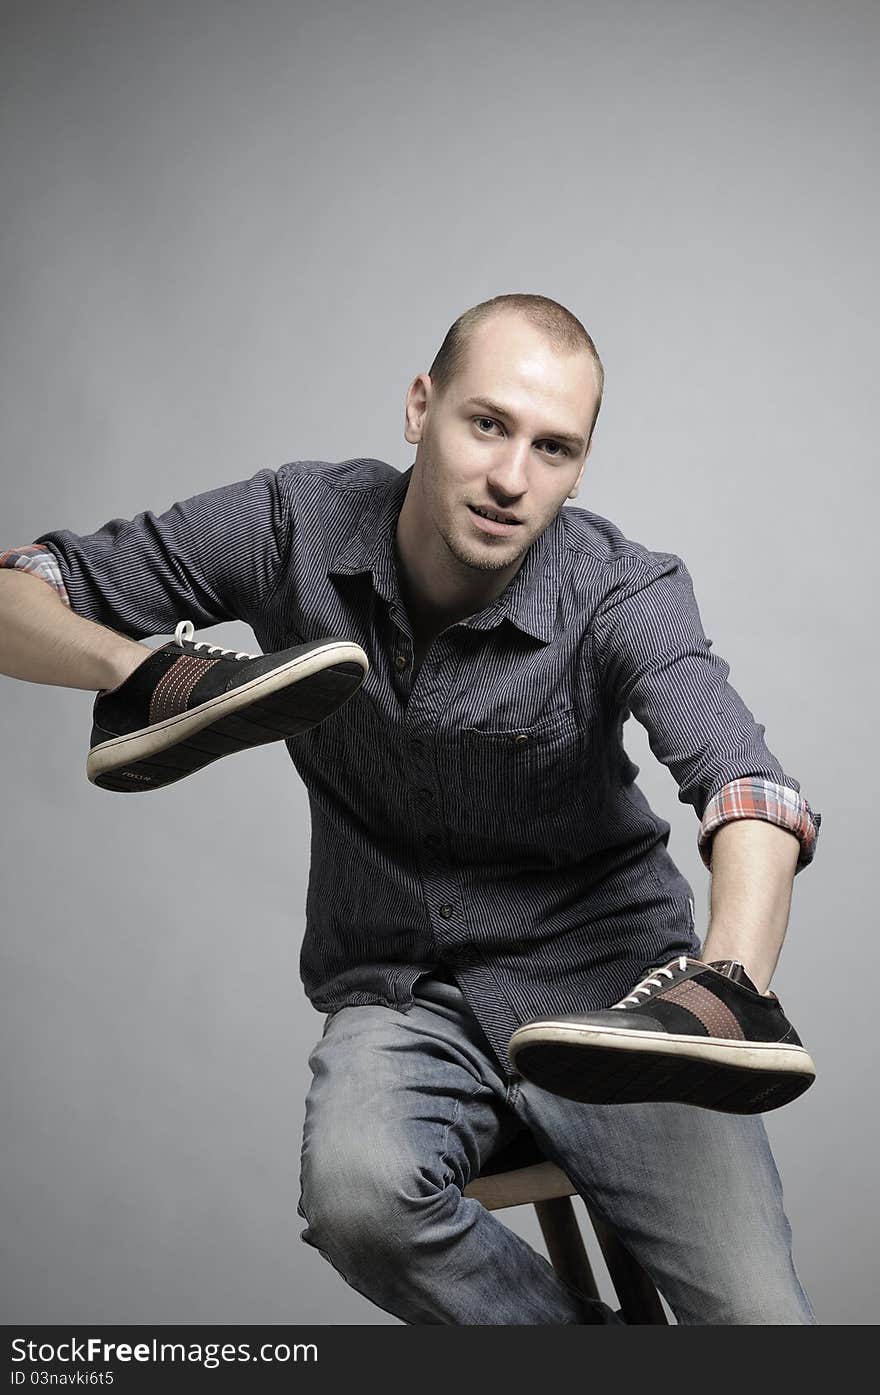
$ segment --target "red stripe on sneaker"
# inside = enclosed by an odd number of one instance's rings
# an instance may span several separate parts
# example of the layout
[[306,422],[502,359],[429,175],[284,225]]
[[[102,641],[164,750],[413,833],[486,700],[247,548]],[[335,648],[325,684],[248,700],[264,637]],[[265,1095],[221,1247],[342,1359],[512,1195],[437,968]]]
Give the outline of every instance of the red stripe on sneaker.
[[674,986],[661,995],[664,1000],[673,1002],[691,1012],[705,1027],[710,1036],[730,1039],[745,1040],[744,1033],[737,1019],[728,1007],[709,990],[691,980],[687,980]]
[[158,682],[151,698],[149,719],[151,724],[164,720],[185,710],[190,696],[195,685],[208,669],[220,660],[214,659],[206,659],[185,654],[173,664]]

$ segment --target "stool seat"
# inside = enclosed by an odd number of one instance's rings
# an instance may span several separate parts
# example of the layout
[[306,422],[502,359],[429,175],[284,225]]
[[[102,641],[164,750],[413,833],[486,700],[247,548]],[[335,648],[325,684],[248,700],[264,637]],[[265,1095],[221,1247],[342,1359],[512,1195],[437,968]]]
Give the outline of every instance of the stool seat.
[[520,1167],[494,1175],[481,1174],[465,1188],[464,1195],[478,1199],[488,1211],[514,1206],[576,1195],[576,1189],[563,1171],[552,1162],[546,1162]]

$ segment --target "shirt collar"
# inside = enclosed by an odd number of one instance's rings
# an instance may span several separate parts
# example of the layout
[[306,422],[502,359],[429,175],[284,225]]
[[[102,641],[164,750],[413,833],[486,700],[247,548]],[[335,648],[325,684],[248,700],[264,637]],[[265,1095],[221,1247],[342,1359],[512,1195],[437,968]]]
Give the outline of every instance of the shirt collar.
[[[494,628],[506,618],[522,631],[545,643],[553,639],[563,552],[563,527],[561,515],[557,515],[529,549],[519,571],[500,595],[475,615],[460,622],[468,627],[483,630]],[[391,605],[399,596],[394,542],[397,519],[414,469],[413,465],[401,472],[383,489],[372,491],[355,530],[330,557],[327,574],[348,574],[372,573],[374,588]]]

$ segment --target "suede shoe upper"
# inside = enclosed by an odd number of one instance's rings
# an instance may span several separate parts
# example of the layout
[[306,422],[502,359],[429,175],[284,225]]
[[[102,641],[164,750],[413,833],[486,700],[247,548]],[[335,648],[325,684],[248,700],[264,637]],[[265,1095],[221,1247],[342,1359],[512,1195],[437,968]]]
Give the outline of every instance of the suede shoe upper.
[[576,1023],[581,1022],[627,1030],[649,1031],[747,1041],[777,1042],[801,1046],[801,1041],[785,1016],[775,993],[761,994],[744,982],[738,982],[702,961],[686,956],[680,956],[665,965],[653,967],[618,1006],[585,1015],[573,1014],[561,1015],[553,1021]]
[[93,717],[95,725],[111,736],[126,735],[195,707],[279,667],[302,650],[302,645],[276,653],[240,658],[231,653],[211,656],[196,652],[192,644],[184,640],[169,642],[156,649],[116,688],[100,691],[95,699]]

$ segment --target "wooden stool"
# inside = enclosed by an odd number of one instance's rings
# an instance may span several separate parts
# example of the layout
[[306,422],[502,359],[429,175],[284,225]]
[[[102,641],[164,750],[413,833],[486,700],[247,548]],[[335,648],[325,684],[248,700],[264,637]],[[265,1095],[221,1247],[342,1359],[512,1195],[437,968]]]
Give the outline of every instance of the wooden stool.
[[[530,1132],[524,1130],[489,1159],[479,1175],[465,1189],[464,1196],[477,1199],[490,1211],[526,1204],[534,1204],[551,1263],[560,1278],[595,1300],[600,1297],[571,1201],[578,1191],[563,1171],[544,1157]],[[635,1261],[603,1218],[585,1201],[624,1319],[627,1324],[669,1325],[658,1293],[646,1271]]]

